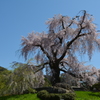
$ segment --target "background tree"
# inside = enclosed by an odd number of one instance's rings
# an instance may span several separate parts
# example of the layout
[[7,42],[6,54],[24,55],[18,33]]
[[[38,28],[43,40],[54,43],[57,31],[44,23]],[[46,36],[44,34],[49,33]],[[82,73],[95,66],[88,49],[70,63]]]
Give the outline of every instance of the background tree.
[[[11,66],[11,67],[15,68],[10,72],[12,73],[7,74],[7,73],[3,73],[2,77],[1,75],[0,78],[3,80],[0,80],[0,83],[1,87],[3,83],[3,86],[1,92],[0,90],[1,95],[3,95],[10,94],[8,95],[17,94],[21,94],[25,93],[34,92],[33,88],[34,89],[35,88],[42,87],[45,81],[44,82],[44,77],[42,71],[39,71],[36,73],[33,72],[37,69],[34,67],[34,68],[32,67],[33,65],[30,61],[29,59],[28,62],[24,64],[25,63],[13,62]],[[5,74],[7,75],[6,77]],[[2,81],[5,80],[4,82]]]
[[62,73],[60,77],[61,77],[61,83],[65,83],[71,86],[78,86],[76,87],[80,86],[79,82],[79,78],[76,78],[72,76],[67,73]]
[[0,96],[3,95],[3,91],[5,91],[5,88],[8,84],[10,74],[12,74],[12,72],[2,67],[0,67]]
[[[85,10],[79,13],[81,15],[78,15],[73,18],[71,18],[67,16],[57,15],[47,21],[46,23],[48,26],[48,34],[44,32],[40,33],[36,32],[38,33],[33,32],[30,34],[29,34],[27,38],[23,37],[22,38],[22,42],[21,47],[22,45],[21,52],[22,56],[24,56],[26,60],[28,55],[28,54],[32,52],[33,52],[34,55],[32,56],[36,59],[37,63],[37,66],[39,69],[40,70],[46,67],[49,67],[51,71],[52,75],[52,85],[54,85],[56,83],[60,82],[60,77],[59,79],[60,71],[61,71],[65,72],[76,77],[79,77],[80,75],[79,71],[82,66],[80,62],[79,62],[77,58],[79,52],[80,55],[84,54],[88,54],[90,60],[92,55],[92,54],[95,49],[99,49],[100,51],[100,42],[98,38],[98,33],[97,33],[95,24],[93,22],[93,15],[92,17],[89,13],[88,15]],[[82,12],[82,14],[80,13]]]
[[89,88],[90,87],[94,84],[98,82],[98,78],[99,74],[98,69],[95,68],[95,67],[88,65],[90,66],[85,66],[84,64],[84,67],[80,67],[80,73],[79,71],[80,75],[80,78],[77,78],[76,76],[76,78],[72,76],[67,73],[62,73],[61,76],[61,82],[63,82],[71,85],[72,86],[76,86],[85,88]]
[[0,67],[0,72],[6,70],[7,70],[7,69],[1,66]]

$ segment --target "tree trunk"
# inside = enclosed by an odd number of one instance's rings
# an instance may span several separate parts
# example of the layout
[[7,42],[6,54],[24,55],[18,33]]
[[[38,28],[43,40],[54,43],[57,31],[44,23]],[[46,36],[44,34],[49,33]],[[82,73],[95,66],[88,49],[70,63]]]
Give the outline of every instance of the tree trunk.
[[60,76],[59,78],[60,74],[60,70],[58,64],[53,64],[53,66],[51,66],[52,76],[51,81],[53,86],[57,83],[61,82],[60,81]]

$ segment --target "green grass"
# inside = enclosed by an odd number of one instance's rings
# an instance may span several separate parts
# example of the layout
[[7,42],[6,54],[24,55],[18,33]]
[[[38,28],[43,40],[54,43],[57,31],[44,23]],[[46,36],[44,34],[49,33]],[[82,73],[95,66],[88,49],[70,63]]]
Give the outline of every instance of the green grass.
[[[75,91],[76,95],[76,99],[74,100],[100,100],[100,92],[96,92],[82,91]],[[0,97],[0,100],[39,100],[41,99],[37,98],[37,94],[23,94],[25,95],[20,95],[10,96]]]
[[74,100],[100,100],[100,92],[95,92],[83,91],[75,91],[76,95],[76,99]]
[[23,94],[25,95],[20,95],[10,96],[0,97],[0,100],[39,100],[41,99],[37,98],[37,94]]

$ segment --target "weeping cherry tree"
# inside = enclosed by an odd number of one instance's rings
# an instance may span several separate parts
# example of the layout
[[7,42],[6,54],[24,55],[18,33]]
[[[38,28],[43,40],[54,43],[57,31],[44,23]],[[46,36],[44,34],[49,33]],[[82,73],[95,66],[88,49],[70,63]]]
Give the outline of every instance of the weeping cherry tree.
[[62,71],[69,74],[74,76],[77,77],[81,75],[79,72],[80,72],[80,67],[82,67],[82,66],[78,59],[78,52],[80,56],[84,54],[87,54],[89,58],[90,59],[91,59],[93,52],[96,49],[100,50],[100,41],[98,37],[99,33],[96,30],[96,26],[93,22],[93,16],[89,14],[84,10],[78,14],[78,15],[73,18],[67,17],[69,16],[56,15],[52,18],[47,21],[46,23],[48,26],[48,33],[42,32],[43,33],[33,32],[28,35],[28,37],[22,37],[22,42],[21,47],[22,45],[21,52],[22,56],[24,56],[26,60],[27,58],[27,56],[31,53],[35,54],[33,56],[35,59],[37,63],[38,70],[37,71],[41,70],[45,68],[49,68],[52,74],[52,85],[56,85],[54,84],[60,82],[60,72]]

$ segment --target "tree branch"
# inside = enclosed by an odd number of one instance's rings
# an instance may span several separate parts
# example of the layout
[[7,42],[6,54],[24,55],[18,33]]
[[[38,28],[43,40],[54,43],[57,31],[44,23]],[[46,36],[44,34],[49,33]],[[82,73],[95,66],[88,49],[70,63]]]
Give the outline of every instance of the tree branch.
[[76,78],[82,78],[80,79],[84,78],[80,75],[77,75],[71,72],[61,69],[59,70],[65,72],[63,73],[68,73],[70,75]]
[[39,67],[43,66],[43,67],[35,71],[35,73],[43,69],[44,67],[45,69],[45,65],[50,64],[48,62],[41,64],[37,66],[34,67]]
[[51,59],[51,58],[47,52],[46,52],[42,46],[43,45],[39,45],[39,46],[43,52],[45,55],[46,53],[46,57],[47,56],[50,61]]
[[[59,37],[58,35],[57,39],[59,39],[58,43],[55,43],[55,44],[51,46],[51,51],[54,58],[57,59],[56,57],[57,55],[58,50],[62,43],[63,39],[63,37]],[[55,49],[57,50],[53,49],[53,46],[57,46],[57,45],[59,46]]]
[[35,73],[36,73],[44,68],[46,66],[43,66],[43,67],[35,71]]
[[[81,32],[82,30],[82,29],[84,29],[84,28],[82,28],[82,25],[85,19],[85,16],[86,16],[86,11],[84,10],[84,15],[83,16],[82,22],[80,23],[80,26],[81,27],[78,33],[77,34],[71,41],[69,41],[66,43],[66,47],[65,50],[62,55],[59,59],[60,62],[65,56],[66,55],[67,51],[75,40],[77,40],[77,38],[81,37],[81,36],[83,36],[83,35],[80,35]],[[85,35],[85,34],[84,35]]]

